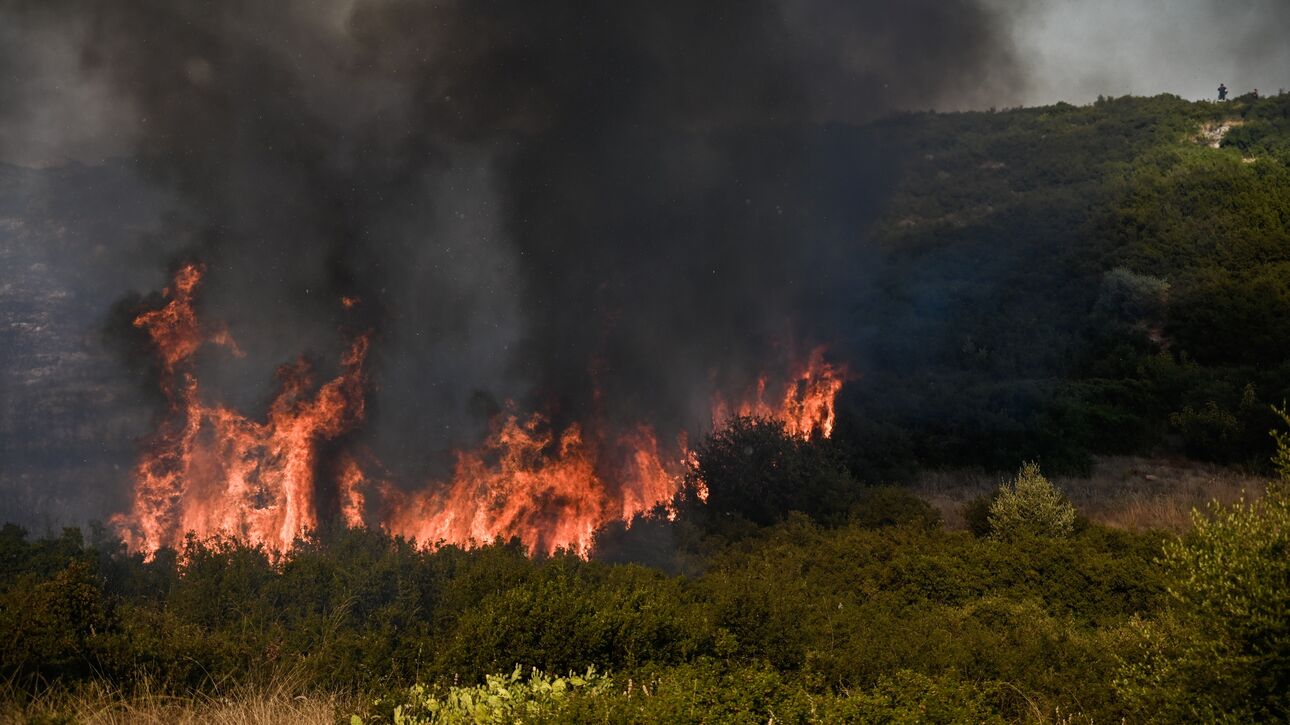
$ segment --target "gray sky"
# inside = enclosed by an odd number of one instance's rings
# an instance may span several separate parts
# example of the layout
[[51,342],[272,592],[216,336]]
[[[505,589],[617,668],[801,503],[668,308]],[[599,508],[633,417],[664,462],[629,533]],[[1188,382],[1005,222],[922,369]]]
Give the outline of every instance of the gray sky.
[[1043,105],[1061,100],[1079,104],[1091,101],[1101,94],[1117,96],[1173,93],[1189,99],[1214,98],[1217,85],[1222,81],[1237,95],[1257,88],[1263,93],[1274,93],[1281,88],[1290,89],[1290,0],[1019,0],[990,0],[1002,7],[1001,13],[1013,22],[1013,37],[1030,84],[1020,98],[1024,105]]
[[[960,96],[969,107],[1040,105],[1061,101],[1084,104],[1101,94],[1113,96],[1173,93],[1189,99],[1214,98],[1216,86],[1223,81],[1236,96],[1256,88],[1266,94],[1290,87],[1290,0],[978,0],[997,12],[1000,35],[1013,41],[1018,68],[1000,68],[975,86],[965,81]],[[80,72],[77,37],[84,27],[83,19],[58,17],[56,21],[19,25],[0,22],[0,131],[0,161],[32,166],[58,164],[70,159],[93,163],[105,157],[130,153],[146,123],[134,110],[114,99],[103,80]],[[912,64],[926,55],[925,50],[903,48],[920,58],[895,58]],[[953,96],[943,91],[941,104],[958,105]],[[332,0],[336,8],[348,7],[346,0]],[[887,48],[884,52],[900,55],[902,48]],[[877,26],[890,18],[875,18]]]

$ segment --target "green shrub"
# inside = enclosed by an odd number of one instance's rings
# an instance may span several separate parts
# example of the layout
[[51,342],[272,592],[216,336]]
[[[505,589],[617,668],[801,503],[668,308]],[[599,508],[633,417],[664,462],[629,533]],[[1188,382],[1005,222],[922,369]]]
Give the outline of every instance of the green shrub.
[[1012,482],[1001,487],[991,506],[988,518],[992,535],[1003,540],[1026,535],[1059,538],[1069,537],[1073,532],[1076,518],[1076,510],[1057,489],[1043,476],[1037,463],[1030,462],[1023,465]]
[[109,634],[117,624],[110,601],[104,595],[101,579],[85,561],[73,560],[49,579],[39,582],[28,574],[0,596],[0,677],[9,678],[32,675],[49,679],[84,676],[100,669],[99,662]]
[[440,675],[477,677],[522,663],[551,671],[580,670],[597,665],[616,669],[638,665],[642,661],[667,662],[679,659],[701,635],[690,626],[677,584],[656,572],[636,566],[620,566],[610,569],[556,561],[536,568],[531,581],[481,598],[459,617],[436,657]]
[[[1290,479],[1290,433],[1274,429],[1270,433],[1276,444],[1276,451],[1273,458],[1273,466],[1280,478],[1279,486],[1284,487]],[[1290,426],[1290,413],[1284,406],[1279,408],[1274,407],[1273,411],[1286,425]]]
[[983,687],[951,676],[933,677],[903,669],[882,677],[873,687],[860,690],[832,691],[804,678],[790,677],[762,663],[736,665],[721,661],[707,660],[665,671],[621,690],[592,697],[577,696],[578,702],[565,713],[565,722],[716,723],[852,723],[873,724],[884,723],[971,724],[1004,722],[991,703],[994,687]]
[[1241,436],[1240,422],[1234,414],[1219,407],[1217,402],[1210,400],[1201,409],[1189,406],[1170,416],[1170,423],[1183,438],[1184,448],[1189,455],[1205,460],[1224,460],[1232,454],[1235,444]]
[[706,515],[715,520],[736,516],[759,525],[769,525],[783,520],[793,511],[804,513],[821,523],[843,522],[853,503],[858,499],[861,488],[825,446],[815,441],[803,441],[787,434],[781,422],[765,418],[737,417],[709,435],[694,449],[695,465],[690,477],[691,486],[704,486],[707,492]]
[[[481,686],[453,686],[443,690],[419,684],[377,703],[376,710],[390,712],[390,719],[396,725],[506,725],[524,722],[550,722],[558,719],[574,697],[597,697],[605,694],[613,684],[610,678],[589,668],[584,675],[550,676],[534,668],[526,680],[520,666],[509,675],[488,675]],[[362,725],[363,719],[353,715],[351,725]]]
[[1116,267],[1104,275],[1095,307],[1094,313],[1111,322],[1130,325],[1155,323],[1163,316],[1169,296],[1169,283],[1161,278],[1137,274],[1123,267]]
[[900,487],[894,486],[880,486],[866,490],[860,501],[853,509],[850,517],[853,524],[866,528],[878,528],[897,525],[911,525],[924,528],[933,528],[941,523],[939,514],[934,507],[921,498]]
[[1139,624],[1137,649],[1125,662],[1116,685],[1142,718],[1162,722],[1200,721],[1285,722],[1290,716],[1290,500],[1281,486],[1272,485],[1262,501],[1224,506],[1213,503],[1207,513],[1194,513],[1194,532],[1165,546],[1163,562],[1170,575],[1171,610],[1167,616]]
[[[1167,542],[1162,561],[1169,577],[1170,610],[1162,617],[1135,623],[1136,647],[1123,661],[1114,686],[1141,718],[1162,722],[1180,721],[1283,722],[1290,720],[1290,488],[1290,435],[1273,430],[1277,453],[1273,461],[1282,478],[1268,485],[1263,500],[1226,506],[1213,502],[1207,513],[1193,512],[1194,530],[1185,538]],[[1273,409],[1289,425],[1290,419],[1284,409]]]
[[989,517],[991,508],[997,496],[997,492],[976,496],[962,505],[962,514],[968,530],[975,536],[979,538],[987,537],[990,533],[990,524]]

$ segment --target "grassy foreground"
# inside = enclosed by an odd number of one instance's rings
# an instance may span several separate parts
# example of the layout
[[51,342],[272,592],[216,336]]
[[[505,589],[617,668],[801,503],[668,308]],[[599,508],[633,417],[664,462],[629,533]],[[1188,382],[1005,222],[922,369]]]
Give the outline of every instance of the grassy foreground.
[[72,688],[52,687],[34,693],[18,691],[12,682],[0,694],[0,722],[61,723],[84,723],[88,725],[195,725],[199,724],[222,725],[321,724],[347,720],[346,713],[357,712],[362,703],[352,695],[305,693],[298,682],[287,674],[262,685],[240,685],[224,691],[173,693],[160,688],[149,680],[133,683],[128,691],[103,681],[91,681]]

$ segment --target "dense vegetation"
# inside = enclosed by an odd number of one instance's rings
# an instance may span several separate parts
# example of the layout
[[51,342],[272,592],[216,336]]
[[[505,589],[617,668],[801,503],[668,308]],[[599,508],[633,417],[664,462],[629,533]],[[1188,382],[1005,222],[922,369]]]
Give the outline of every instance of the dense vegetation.
[[1266,434],[1274,421],[1268,411],[1290,395],[1290,95],[1222,103],[1191,103],[1172,97],[1106,99],[1085,107],[1064,105],[996,113],[923,114],[894,118],[865,130],[902,157],[897,183],[868,237],[880,253],[864,262],[878,277],[855,303],[850,322],[863,377],[846,389],[848,407],[840,436],[856,446],[855,467],[892,479],[918,465],[977,465],[1008,470],[1023,460],[1040,459],[1049,471],[1084,469],[1093,454],[1163,450],[1215,461],[1262,464],[1272,452]]
[[[163,550],[150,562],[129,553],[103,528],[37,539],[13,524],[0,529],[0,673],[14,700],[50,687],[72,690],[92,682],[194,693],[290,675],[301,687],[354,694],[362,721],[453,722],[452,716],[628,722],[1282,721],[1290,716],[1290,435],[1267,438],[1290,381],[1290,96],[1217,105],[1161,97],[991,113],[901,116],[856,131],[902,157],[899,179],[868,234],[876,283],[861,290],[851,315],[860,379],[845,389],[845,411],[833,441],[805,443],[765,420],[738,419],[698,444],[693,482],[704,481],[708,500],[684,496],[675,521],[659,515],[602,531],[593,562],[564,554],[532,560],[514,543],[430,551],[377,531],[328,528],[281,559],[234,541],[190,541],[183,552]],[[1281,479],[1253,502],[1210,509],[1187,536],[1108,529],[1080,517],[1043,474],[1084,467],[1093,454],[1157,450],[1266,467]],[[976,465],[1016,472],[1010,482],[965,511],[969,531],[947,530],[929,505],[890,484],[917,465]],[[1215,149],[1202,130],[1231,126]]]
[[[518,713],[580,721],[913,722],[1184,720],[1235,716],[1238,721],[1273,721],[1290,715],[1290,618],[1290,501],[1284,484],[1272,485],[1260,502],[1213,509],[1187,538],[1111,530],[1079,520],[1036,466],[1029,464],[990,502],[983,535],[945,530],[922,502],[898,491],[870,492],[839,508],[785,514],[757,525],[743,516],[763,510],[740,499],[683,502],[678,520],[643,520],[605,544],[606,555],[630,551],[630,539],[640,536],[689,575],[565,555],[531,560],[515,543],[426,551],[377,531],[337,528],[298,544],[291,556],[274,560],[264,550],[229,541],[190,541],[182,556],[166,549],[150,562],[96,531],[87,543],[77,530],[34,542],[13,525],[0,532],[0,676],[31,690],[105,680],[125,688],[142,681],[167,690],[194,691],[291,674],[308,687],[362,693],[366,719],[453,723],[444,713]],[[775,485],[810,491],[821,479],[811,467],[829,456],[775,439],[773,424],[738,420],[724,435],[757,442],[732,451],[710,440],[698,464],[711,475],[752,447],[767,447],[792,474]],[[571,675],[555,679],[525,668]]]

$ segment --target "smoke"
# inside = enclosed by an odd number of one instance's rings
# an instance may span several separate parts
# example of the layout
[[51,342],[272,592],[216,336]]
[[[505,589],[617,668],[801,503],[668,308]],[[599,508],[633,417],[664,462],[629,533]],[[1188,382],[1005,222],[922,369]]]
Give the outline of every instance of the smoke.
[[1022,96],[1027,104],[1045,104],[1060,100],[1078,103],[1089,102],[1099,95],[1152,95],[1168,92],[1195,99],[1215,98],[1219,82],[1227,84],[1236,96],[1259,88],[1265,95],[1290,86],[1290,45],[1284,40],[1290,32],[1290,15],[1283,0],[1247,0],[1237,3],[1206,0],[1030,0],[1023,2],[998,0],[1010,18],[1019,57],[1023,60],[1029,80]]
[[[181,258],[201,258],[208,266],[202,313],[225,322],[247,356],[237,361],[213,352],[202,378],[218,396],[240,406],[263,405],[274,367],[306,351],[324,365],[344,346],[344,331],[375,330],[374,389],[367,443],[399,473],[426,475],[450,448],[477,441],[490,414],[509,399],[555,420],[653,421],[678,430],[705,419],[714,389],[746,385],[754,374],[837,332],[831,326],[865,271],[859,232],[898,162],[880,146],[860,148],[845,162],[828,155],[830,125],[862,122],[895,109],[970,106],[1018,85],[1020,77],[1004,22],[976,0],[533,2],[522,1],[284,0],[277,2],[170,0],[7,0],[0,7],[7,34],[25,39],[5,50],[0,107],[23,110],[0,115],[0,159],[59,148],[106,154],[126,145],[144,177],[179,200],[165,223],[180,251],[129,260],[160,273]],[[51,115],[83,119],[66,127],[38,122]],[[362,300],[350,311],[338,304],[342,295]],[[34,87],[71,89],[46,98]]]

